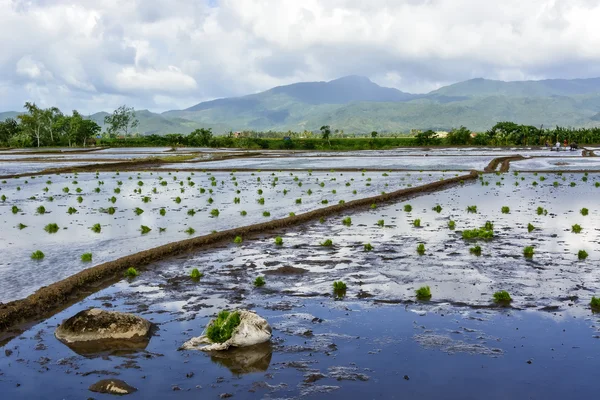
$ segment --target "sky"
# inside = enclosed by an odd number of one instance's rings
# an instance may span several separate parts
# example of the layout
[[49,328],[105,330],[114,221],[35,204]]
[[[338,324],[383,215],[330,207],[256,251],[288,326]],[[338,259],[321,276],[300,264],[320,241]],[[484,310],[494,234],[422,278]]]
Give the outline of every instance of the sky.
[[424,93],[448,84],[477,77],[505,80],[600,77],[600,1],[593,0],[153,0],[0,0],[0,111],[20,111],[27,100],[44,107],[56,106],[65,111],[76,109],[84,113],[112,110],[122,104],[156,112],[189,107],[201,101],[255,93],[277,86],[303,81],[325,81],[348,75],[362,75],[381,85],[415,93]]

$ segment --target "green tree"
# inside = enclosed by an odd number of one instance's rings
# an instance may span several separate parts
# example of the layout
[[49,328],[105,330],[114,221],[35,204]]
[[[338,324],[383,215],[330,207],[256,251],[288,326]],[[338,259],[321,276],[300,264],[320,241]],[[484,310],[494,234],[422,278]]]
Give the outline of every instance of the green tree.
[[378,132],[376,131],[372,131],[371,134],[371,138],[376,138],[378,136]]
[[36,143],[38,148],[42,144],[43,138],[47,131],[47,119],[44,110],[39,108],[35,103],[26,102],[24,107],[27,111],[27,113],[18,116],[19,121],[20,120],[23,132],[24,132],[31,137],[32,141]]
[[189,144],[196,146],[202,146],[206,147],[210,146],[211,142],[213,136],[211,127],[207,129],[203,128],[195,130],[188,135],[188,140]]
[[105,116],[104,123],[108,126],[107,131],[110,138],[116,138],[119,133],[121,133],[126,136],[139,125],[139,121],[136,117],[133,107],[127,107],[126,105],[122,105],[115,110],[112,115]]
[[55,145],[55,132],[60,129],[61,123],[62,118],[64,117],[61,111],[56,107],[51,107],[43,110],[42,115],[47,132],[50,135],[49,142],[50,145]]
[[446,143],[450,145],[464,145],[470,143],[471,139],[471,134],[470,130],[463,126],[457,129],[453,129],[446,137]]
[[0,144],[4,145],[8,145],[11,138],[15,137],[21,133],[21,128],[17,121],[13,118],[9,118],[4,121],[0,121]]
[[325,125],[320,128],[321,134],[322,139],[327,141],[330,147],[331,147],[330,141],[331,129],[329,125]]
[[437,140],[437,133],[432,130],[428,130],[424,132],[418,132],[415,136],[415,138],[417,145],[422,146],[429,145],[435,143]]

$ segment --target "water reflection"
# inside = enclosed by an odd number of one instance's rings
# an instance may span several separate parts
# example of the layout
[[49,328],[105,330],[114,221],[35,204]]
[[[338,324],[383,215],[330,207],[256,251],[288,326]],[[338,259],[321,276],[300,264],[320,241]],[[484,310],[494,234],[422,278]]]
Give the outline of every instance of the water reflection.
[[263,372],[267,370],[270,364],[273,350],[270,342],[242,348],[231,348],[226,351],[216,351],[210,353],[211,361],[227,368],[235,375],[240,375],[259,372]]

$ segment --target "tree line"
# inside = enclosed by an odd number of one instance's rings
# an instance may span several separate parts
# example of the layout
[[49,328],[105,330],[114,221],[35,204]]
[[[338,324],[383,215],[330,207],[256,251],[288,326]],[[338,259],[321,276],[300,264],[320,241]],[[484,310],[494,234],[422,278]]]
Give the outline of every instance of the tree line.
[[323,149],[381,149],[397,146],[476,145],[511,146],[552,144],[557,141],[583,144],[600,143],[600,127],[582,128],[546,128],[501,121],[485,132],[473,132],[464,126],[445,132],[411,130],[411,134],[393,133],[379,134],[376,130],[365,136],[351,135],[327,125],[322,126],[318,131],[286,132],[270,131],[266,132],[250,131],[234,132],[221,136],[215,136],[210,128],[197,129],[188,134],[137,135],[136,129],[139,125],[134,109],[123,104],[103,119],[105,131],[94,121],[74,110],[71,115],[63,114],[57,107],[41,108],[34,103],[27,102],[24,107],[26,112],[14,118],[9,118],[0,122],[0,146],[21,147],[66,146],[85,146],[92,143],[113,146],[163,146],[234,147],[266,149],[298,149],[302,150]]
[[[14,147],[72,146],[85,146],[95,141],[96,137],[101,135],[102,128],[94,121],[84,116],[76,110],[73,110],[71,115],[64,114],[57,107],[41,108],[34,103],[27,102],[24,107],[26,112],[14,118],[8,118],[0,123],[0,145]],[[116,138],[120,134],[127,135],[139,125],[133,109],[126,106],[120,106],[112,114],[105,117],[104,122],[107,128],[103,135],[109,138]]]

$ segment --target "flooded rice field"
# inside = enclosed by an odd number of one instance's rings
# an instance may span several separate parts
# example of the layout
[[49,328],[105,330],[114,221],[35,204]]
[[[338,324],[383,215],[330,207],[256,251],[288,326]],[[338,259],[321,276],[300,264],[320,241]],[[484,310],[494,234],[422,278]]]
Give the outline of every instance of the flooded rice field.
[[[109,394],[92,393],[89,388],[102,379],[120,379],[138,390],[126,397],[134,399],[194,398],[307,399],[411,398],[476,399],[534,398],[555,399],[596,395],[599,385],[585,373],[598,365],[599,316],[589,307],[593,296],[600,296],[600,206],[600,174],[567,171],[594,168],[594,157],[580,159],[581,152],[537,158],[536,148],[517,151],[532,158],[511,163],[511,173],[482,174],[478,180],[392,202],[337,214],[310,222],[204,247],[138,268],[139,275],[93,289],[89,296],[36,323],[10,329],[17,336],[0,343],[0,392],[7,398],[46,399],[51,392],[63,399],[112,398]],[[483,169],[496,156],[517,154],[510,149],[448,149],[446,154],[418,156],[389,152],[338,157],[321,154],[236,159],[199,163],[195,172],[174,171],[190,164],[165,165],[168,170],[63,174],[8,179],[0,184],[3,256],[0,265],[0,303],[14,300],[93,265],[156,246],[204,234],[285,217],[348,201],[451,178],[465,169]],[[154,323],[150,340],[132,347],[112,343],[110,347],[64,345],[53,334],[60,322],[91,307],[133,313]],[[203,333],[209,321],[222,309],[252,309],[269,322],[273,336],[268,343],[220,352],[180,350],[184,342]],[[415,170],[347,172],[333,170],[342,168]],[[506,290],[512,301],[495,302],[493,295]],[[416,298],[417,288],[430,287],[430,296]],[[251,167],[254,172],[211,171]],[[30,258],[35,249],[45,253],[41,261]],[[333,282],[344,282],[347,289],[334,291]],[[93,261],[81,261],[83,253],[92,253]],[[198,279],[189,278],[194,268],[201,274]],[[264,277],[264,286],[255,286],[257,277]],[[542,169],[535,173],[516,171]]]
[[[433,173],[378,172],[357,173],[293,172],[286,171],[275,173],[224,173],[126,172],[116,173],[110,172],[50,175],[5,180],[0,186],[0,220],[4,227],[0,232],[3,254],[0,264],[0,303],[27,296],[40,287],[67,277],[90,266],[91,262],[82,262],[80,258],[83,253],[92,253],[95,264],[178,240],[288,216],[292,212],[298,214],[329,205],[440,180],[455,174]],[[38,249],[46,256],[41,260],[32,260],[29,255]],[[58,225],[55,233],[45,231],[50,224]],[[142,234],[143,226],[152,230]],[[98,224],[96,231],[91,229]]]
[[[281,157],[258,157],[235,159],[212,161],[200,164],[196,168],[204,169],[282,169],[306,170],[315,169],[348,169],[417,170],[438,170],[457,171],[474,169],[482,171],[495,156],[454,157],[450,156],[405,156],[391,157],[387,156],[373,157],[285,157]],[[190,168],[190,164],[168,164],[163,168]]]
[[546,171],[589,170],[600,170],[600,158],[596,157],[565,158],[561,157],[556,157],[552,158],[536,158],[511,162],[511,169],[519,171],[521,170],[530,171]]

